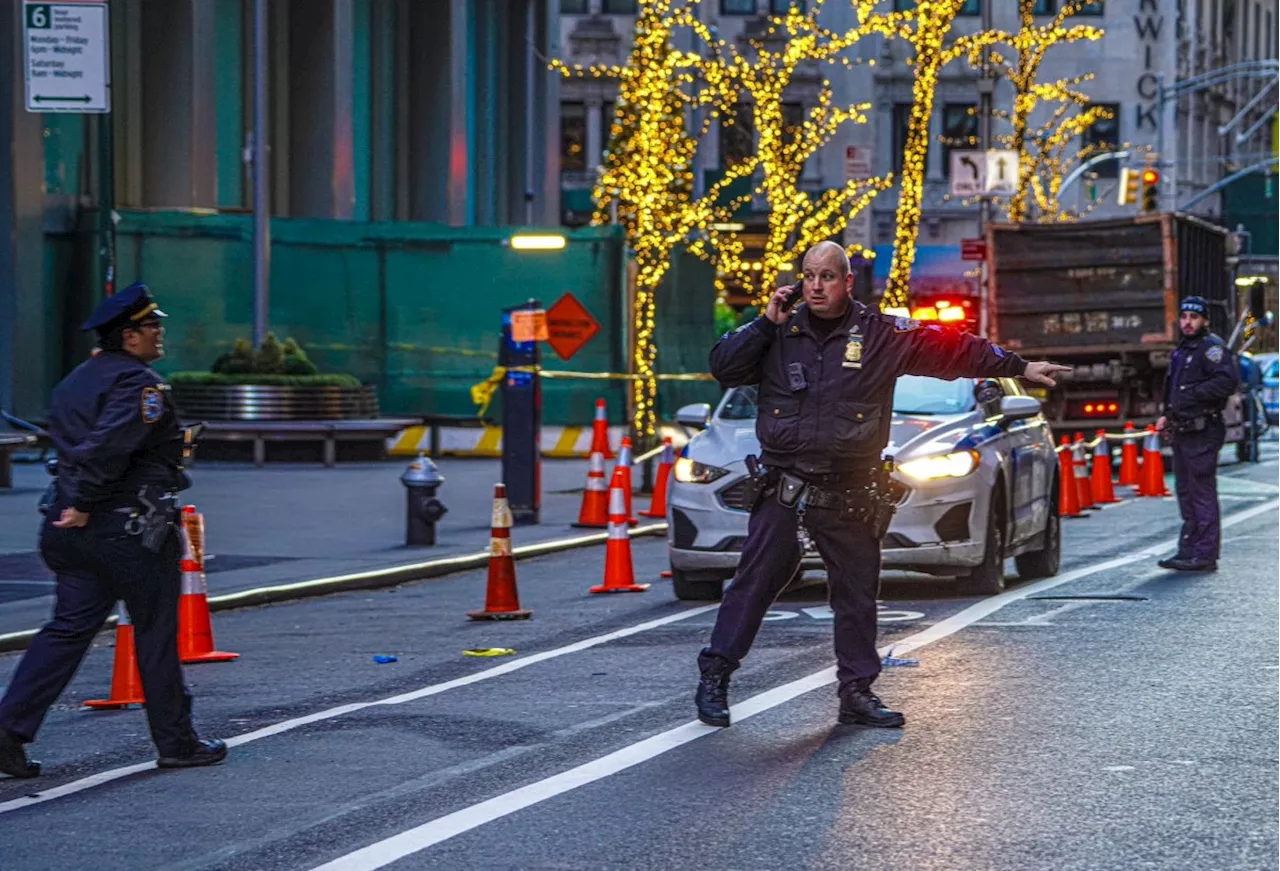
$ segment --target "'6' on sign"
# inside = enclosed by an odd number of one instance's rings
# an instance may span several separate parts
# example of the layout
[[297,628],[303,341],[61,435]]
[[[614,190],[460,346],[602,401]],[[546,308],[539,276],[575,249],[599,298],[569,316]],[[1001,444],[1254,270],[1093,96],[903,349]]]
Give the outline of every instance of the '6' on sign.
[[29,5],[26,7],[27,17],[26,24],[29,29],[47,29],[51,27],[51,15],[49,5],[40,4],[42,5]]

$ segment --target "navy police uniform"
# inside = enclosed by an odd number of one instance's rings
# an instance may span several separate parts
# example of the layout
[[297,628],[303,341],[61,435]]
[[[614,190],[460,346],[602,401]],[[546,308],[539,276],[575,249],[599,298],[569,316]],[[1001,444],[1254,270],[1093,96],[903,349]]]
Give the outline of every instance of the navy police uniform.
[[893,390],[898,376],[912,374],[943,378],[1020,376],[1028,364],[1021,358],[978,337],[881,314],[855,301],[839,321],[813,319],[803,304],[783,326],[762,317],[723,337],[710,354],[711,371],[723,388],[758,383],[758,437],[769,482],[751,512],[748,535],[734,581],[726,590],[710,642],[698,659],[704,677],[727,687],[727,677],[746,655],[768,609],[802,561],[796,507],[785,507],[782,474],[808,484],[802,522],[828,569],[841,700],[855,692],[865,695],[882,667],[876,649],[876,610],[883,526],[857,507],[877,498],[875,483],[887,484],[881,453],[889,439]]
[[[34,638],[0,704],[0,769],[16,776],[35,776],[39,766],[15,755],[14,747],[32,741],[47,711],[75,673],[90,644],[118,600],[123,600],[132,620],[150,730],[164,768],[208,763],[211,756],[226,750],[217,741],[199,742],[191,722],[191,697],[183,681],[177,647],[181,544],[176,528],[176,492],[184,486],[182,431],[163,380],[147,363],[122,350],[103,349],[76,368],[53,391],[49,429],[57,454],[57,473],[39,538],[42,557],[56,576],[54,616]],[[164,317],[144,285],[136,284],[105,300],[84,327],[105,336],[130,325]],[[59,528],[53,525],[68,506],[90,515],[86,526]]]
[[[1222,413],[1228,399],[1239,387],[1239,377],[1235,358],[1220,337],[1205,330],[1193,336],[1183,338],[1173,353],[1166,379],[1164,401],[1166,429],[1172,436],[1173,467],[1180,512],[1183,520],[1178,552],[1171,562],[1195,563],[1185,566],[1176,564],[1171,567],[1215,568],[1220,550],[1220,520],[1216,486],[1217,459],[1226,437]],[[1208,316],[1207,302],[1202,297],[1188,297],[1182,301],[1181,309]]]

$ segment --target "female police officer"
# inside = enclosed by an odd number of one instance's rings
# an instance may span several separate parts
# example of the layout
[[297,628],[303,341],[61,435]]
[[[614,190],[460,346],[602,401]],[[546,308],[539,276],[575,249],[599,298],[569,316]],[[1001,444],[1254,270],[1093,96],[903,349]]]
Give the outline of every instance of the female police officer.
[[56,576],[54,615],[34,638],[0,703],[0,772],[22,778],[38,776],[41,764],[27,759],[23,745],[32,741],[47,711],[75,673],[89,645],[118,600],[123,599],[133,621],[147,717],[161,768],[193,767],[220,763],[228,752],[223,741],[199,739],[191,724],[191,699],[182,677],[176,641],[180,577],[180,540],[173,523],[176,491],[184,487],[180,428],[165,385],[149,364],[163,356],[163,314],[143,284],[135,284],[102,302],[84,327],[98,333],[100,351],[74,370],[54,389],[49,428],[58,456],[57,490],[41,531],[41,554]]
[[755,502],[738,571],[724,596],[710,641],[699,657],[701,679],[695,699],[700,720],[711,725],[729,726],[728,679],[748,651],[767,610],[799,564],[798,513],[827,565],[832,606],[841,722],[884,727],[902,726],[903,715],[886,709],[869,688],[881,669],[876,647],[876,598],[880,569],[880,540],[890,511],[883,510],[882,451],[888,440],[894,383],[901,374],[917,374],[945,378],[1018,376],[1053,387],[1051,375],[1069,368],[1047,363],[1029,363],[978,337],[922,327],[917,321],[880,314],[851,299],[852,278],[843,248],[831,241],[815,245],[804,257],[803,304],[790,313],[783,306],[792,289],[777,290],[762,317],[722,338],[711,353],[711,371],[723,387],[759,384],[757,432],[768,475],[762,497]]

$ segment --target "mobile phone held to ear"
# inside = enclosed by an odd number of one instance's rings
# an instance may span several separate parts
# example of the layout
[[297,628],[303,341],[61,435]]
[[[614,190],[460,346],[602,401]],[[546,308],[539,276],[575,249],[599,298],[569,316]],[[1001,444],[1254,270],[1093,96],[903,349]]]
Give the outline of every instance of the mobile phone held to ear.
[[799,282],[792,286],[790,294],[781,302],[779,309],[784,312],[789,311],[803,296],[803,282]]

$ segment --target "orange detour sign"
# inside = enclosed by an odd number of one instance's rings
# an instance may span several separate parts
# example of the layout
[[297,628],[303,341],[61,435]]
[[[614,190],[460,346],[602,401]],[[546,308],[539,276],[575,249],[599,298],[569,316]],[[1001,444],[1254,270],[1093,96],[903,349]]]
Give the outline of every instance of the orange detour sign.
[[562,360],[568,360],[574,355],[601,330],[600,324],[572,294],[566,293],[546,311],[547,342]]

